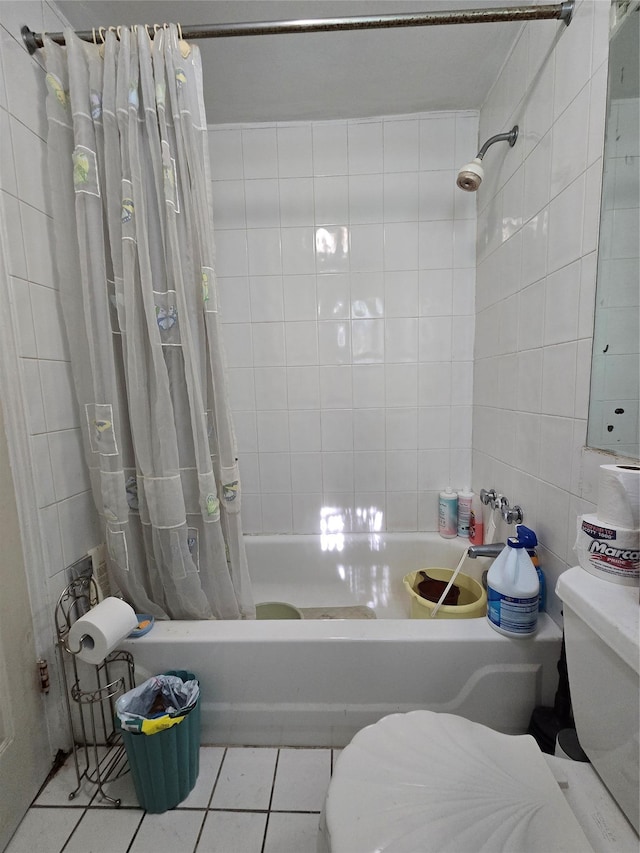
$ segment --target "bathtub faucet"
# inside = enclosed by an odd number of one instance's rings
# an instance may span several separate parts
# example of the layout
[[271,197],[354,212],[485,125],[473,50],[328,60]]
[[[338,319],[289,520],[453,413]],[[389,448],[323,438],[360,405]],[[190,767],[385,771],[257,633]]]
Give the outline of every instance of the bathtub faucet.
[[505,547],[505,543],[492,543],[494,544],[480,545],[471,545],[468,549],[467,553],[469,557],[474,559],[478,557],[483,557],[496,558]]

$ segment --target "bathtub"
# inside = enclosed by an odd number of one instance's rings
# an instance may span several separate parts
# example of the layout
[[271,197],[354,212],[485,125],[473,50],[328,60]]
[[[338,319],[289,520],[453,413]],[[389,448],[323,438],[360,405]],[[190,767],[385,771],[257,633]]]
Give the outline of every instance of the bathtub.
[[[376,610],[377,619],[227,622],[157,622],[150,634],[123,644],[134,656],[138,680],[168,669],[188,669],[196,673],[201,683],[202,743],[236,745],[345,746],[360,728],[388,714],[423,708],[457,714],[507,733],[523,733],[535,705],[553,705],[561,643],[561,629],[545,614],[540,615],[538,634],[531,640],[511,640],[493,631],[484,618],[464,620],[409,620],[409,601],[401,580],[408,571],[428,566],[455,567],[462,552],[462,540],[444,540],[436,534],[342,534],[335,536],[247,536],[246,543],[256,602],[282,600],[302,608],[366,605]],[[462,570],[478,579],[487,562],[467,560]]]

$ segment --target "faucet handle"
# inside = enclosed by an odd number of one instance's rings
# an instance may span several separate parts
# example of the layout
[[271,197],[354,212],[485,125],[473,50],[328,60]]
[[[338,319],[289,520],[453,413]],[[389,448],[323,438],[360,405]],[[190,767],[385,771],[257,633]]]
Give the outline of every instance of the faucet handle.
[[523,520],[523,513],[521,507],[517,505],[512,508],[508,508],[508,503],[502,507],[502,517],[507,524],[520,524]]
[[483,505],[491,505],[494,509],[497,496],[495,489],[487,490],[483,488],[480,492],[480,499]]

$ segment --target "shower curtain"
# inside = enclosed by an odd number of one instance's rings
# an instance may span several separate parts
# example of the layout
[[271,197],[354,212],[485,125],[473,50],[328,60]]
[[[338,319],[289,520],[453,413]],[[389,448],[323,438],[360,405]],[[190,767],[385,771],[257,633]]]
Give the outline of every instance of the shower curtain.
[[53,207],[58,279],[85,450],[94,499],[103,524],[111,581],[138,612],[174,619],[251,618],[255,616],[240,520],[240,488],[234,436],[227,399],[226,374],[217,309],[209,158],[199,50],[180,40],[173,24],[157,32],[152,42],[143,27],[106,33],[103,46],[82,42],[68,29],[65,49],[45,38],[49,172]]

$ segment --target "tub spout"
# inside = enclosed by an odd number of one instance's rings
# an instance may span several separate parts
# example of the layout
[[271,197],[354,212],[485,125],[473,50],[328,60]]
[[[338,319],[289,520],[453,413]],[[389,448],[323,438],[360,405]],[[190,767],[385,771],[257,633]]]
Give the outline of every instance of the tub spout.
[[474,559],[478,557],[483,557],[496,558],[505,547],[505,543],[492,543],[494,544],[480,545],[471,545],[468,549],[467,553],[469,557]]

